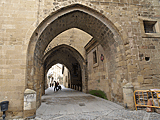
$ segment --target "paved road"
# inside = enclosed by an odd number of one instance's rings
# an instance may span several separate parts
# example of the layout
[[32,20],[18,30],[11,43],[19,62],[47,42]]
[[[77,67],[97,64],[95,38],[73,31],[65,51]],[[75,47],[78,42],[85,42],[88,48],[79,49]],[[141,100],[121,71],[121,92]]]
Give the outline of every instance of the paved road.
[[127,110],[123,107],[115,103],[87,94],[73,90],[68,88],[64,88],[60,91],[56,92],[53,91],[53,88],[49,88],[46,90],[46,94],[42,97],[42,103],[40,107],[38,109],[36,113],[36,120],[160,120],[160,114],[154,113],[148,113],[144,111],[140,110],[136,111]]

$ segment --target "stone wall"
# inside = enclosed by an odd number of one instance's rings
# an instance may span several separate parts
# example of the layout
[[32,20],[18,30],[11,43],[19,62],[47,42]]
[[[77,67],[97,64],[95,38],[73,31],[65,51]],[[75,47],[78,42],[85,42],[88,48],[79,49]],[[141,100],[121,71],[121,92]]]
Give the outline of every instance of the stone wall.
[[[7,116],[14,117],[23,117],[23,98],[25,89],[28,88],[35,90],[37,93],[37,108],[40,104],[40,99],[43,89],[39,86],[44,83],[44,72],[41,66],[44,63],[33,55],[40,54],[40,51],[34,51],[36,47],[33,45],[39,43],[37,42],[39,35],[46,27],[49,24],[47,20],[53,15],[55,19],[62,15],[62,10],[65,14],[64,9],[75,4],[79,4],[85,7],[86,13],[89,13],[95,17],[86,18],[90,21],[83,21],[83,24],[87,24],[86,29],[82,29],[92,35],[99,36],[95,39],[101,44],[105,52],[104,55],[108,55],[111,57],[105,59],[109,60],[107,64],[109,69],[107,76],[112,84],[115,80],[118,87],[123,86],[123,81],[132,82],[135,89],[140,89],[159,88],[159,67],[160,56],[159,53],[159,44],[160,36],[159,32],[160,28],[160,5],[159,0],[113,0],[83,1],[79,0],[75,1],[66,0],[68,1],[34,0],[1,0],[0,3],[0,70],[0,102],[6,100],[10,102]],[[152,21],[157,21],[156,29],[157,33],[144,33],[143,21],[147,20]],[[110,36],[114,34],[114,41],[108,37],[108,40],[103,38],[105,25],[110,28]],[[117,95],[117,89],[112,96],[113,101],[116,101],[122,98]],[[96,23],[96,30],[90,31],[87,29],[92,27]],[[103,25],[98,23],[96,19],[100,20]],[[80,9],[77,6],[71,9]],[[94,20],[89,26],[88,22]],[[45,46],[42,47],[46,48],[50,42]],[[57,12],[58,16],[54,16]],[[101,31],[98,33],[93,31]],[[43,51],[41,55],[45,55]],[[93,14],[99,14],[96,16]]]
[[[92,44],[93,48],[88,51],[87,52],[87,60],[88,64],[87,62],[88,74],[88,88],[89,92],[91,90],[101,90],[105,92],[107,96],[108,99],[111,100],[110,94],[111,92],[111,90],[109,90],[111,85],[111,83],[109,83],[108,74],[107,65],[106,56],[103,55],[105,54],[103,49],[101,45],[99,45],[93,46]],[[94,64],[93,59],[93,52],[96,51],[97,57],[97,62],[98,63]],[[104,57],[104,61],[103,58],[101,61],[101,53]]]
[[86,53],[84,47],[89,41],[90,39],[91,41],[92,36],[91,36],[85,32],[81,30],[76,28],[71,28],[73,29],[70,29],[62,33],[53,39],[53,40],[47,47],[45,51],[45,53],[46,53],[53,48],[59,45],[61,45],[65,44],[71,46],[77,50],[83,57],[85,60],[86,56]]
[[70,84],[71,86],[71,82],[69,76],[70,73],[68,73],[69,71],[65,66],[64,68],[63,72],[64,70],[63,75],[63,83],[64,87],[67,87],[65,88],[71,87],[67,85]]
[[37,11],[38,7],[37,5],[37,1],[11,0],[1,0],[0,3],[0,102],[3,101],[8,100],[9,102],[9,108],[7,113],[7,117],[22,117],[23,115],[23,105],[24,93],[26,86],[26,75],[25,77],[26,71],[26,54],[29,41],[26,36],[27,33],[31,27],[37,19]]

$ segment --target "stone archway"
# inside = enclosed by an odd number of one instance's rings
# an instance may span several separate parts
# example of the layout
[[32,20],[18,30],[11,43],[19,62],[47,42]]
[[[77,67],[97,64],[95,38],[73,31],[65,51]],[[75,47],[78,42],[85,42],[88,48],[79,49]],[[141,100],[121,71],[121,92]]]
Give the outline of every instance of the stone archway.
[[[99,42],[103,48],[106,54],[106,58],[108,62],[108,71],[110,83],[114,82],[118,85],[117,86],[116,90],[112,90],[111,95],[113,99],[111,100],[116,101],[120,101],[121,103],[123,99],[122,90],[122,80],[125,79],[127,80],[128,75],[127,72],[127,65],[125,59],[125,54],[123,41],[121,35],[120,35],[118,30],[111,21],[110,21],[104,16],[100,13],[92,9],[82,5],[78,4],[74,4],[74,5],[69,6],[59,10],[55,12],[51,15],[46,18],[37,28],[33,34],[30,40],[30,42],[28,48],[27,59],[27,63],[26,84],[27,82],[26,88],[33,89],[38,92],[37,93],[37,108],[40,104],[40,100],[42,92],[40,87],[42,83],[43,79],[42,78],[44,72],[43,65],[44,65],[43,60],[43,54],[47,46],[56,36],[64,31],[69,29],[72,28],[77,28],[82,30],[88,33],[92,36],[93,36],[95,40]],[[84,71],[84,74],[86,74],[86,71]]]
[[[85,77],[82,77],[82,76],[86,76],[85,75],[83,71],[86,71],[85,61],[84,59],[78,51],[72,47],[68,45],[63,44],[58,46],[57,46],[52,49],[45,55],[43,59],[44,63],[44,68],[45,76],[46,74],[49,69],[50,68],[57,63],[63,64],[64,65],[69,69],[71,76],[71,82],[74,83],[76,82],[76,78],[77,79],[81,80],[79,82],[81,83],[74,84],[78,86],[76,87],[79,87],[78,84],[83,85],[85,85]],[[80,70],[78,74],[78,77],[74,76],[73,69],[73,65],[76,64],[78,65]],[[82,91],[84,91],[87,90],[86,86],[83,86],[84,89],[86,89]],[[42,90],[44,94],[44,89],[42,89]],[[82,75],[81,77],[81,72],[82,74]],[[44,85],[43,87],[45,87]],[[82,86],[79,86],[81,87],[82,87]]]

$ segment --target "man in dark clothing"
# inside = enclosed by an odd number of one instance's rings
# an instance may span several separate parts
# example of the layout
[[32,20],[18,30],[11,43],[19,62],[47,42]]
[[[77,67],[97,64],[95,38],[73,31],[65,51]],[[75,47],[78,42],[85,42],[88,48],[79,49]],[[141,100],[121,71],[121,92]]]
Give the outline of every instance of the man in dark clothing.
[[56,81],[54,81],[55,83],[54,91],[57,91],[57,88],[58,86]]
[[52,86],[52,88],[54,83],[53,82],[54,78],[53,76],[51,82]]

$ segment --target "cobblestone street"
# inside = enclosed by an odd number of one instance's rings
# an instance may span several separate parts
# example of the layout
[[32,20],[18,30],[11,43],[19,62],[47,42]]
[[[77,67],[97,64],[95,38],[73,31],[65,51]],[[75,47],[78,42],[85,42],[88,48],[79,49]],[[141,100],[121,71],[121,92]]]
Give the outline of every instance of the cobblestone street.
[[56,92],[53,91],[53,88],[49,88],[46,90],[46,94],[42,97],[42,103],[40,107],[38,109],[36,113],[36,120],[157,120],[160,118],[160,114],[154,113],[156,112],[149,113],[145,111],[141,110],[135,111],[137,110],[132,111],[125,108],[115,103],[87,94],[73,90],[68,88],[64,88],[60,91]]

